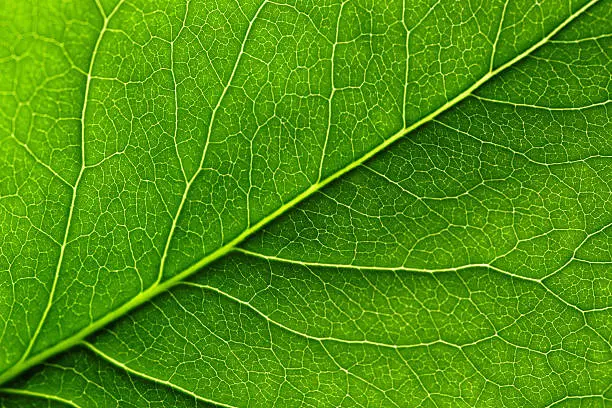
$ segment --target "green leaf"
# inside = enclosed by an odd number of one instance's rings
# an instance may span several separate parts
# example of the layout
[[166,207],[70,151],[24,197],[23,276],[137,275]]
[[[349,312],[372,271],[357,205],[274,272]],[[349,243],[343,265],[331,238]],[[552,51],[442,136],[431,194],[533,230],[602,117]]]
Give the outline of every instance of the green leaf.
[[7,407],[18,399],[81,406],[187,406],[210,403],[233,406],[492,406],[607,405],[612,397],[611,298],[612,153],[610,111],[612,20],[610,0],[584,2],[522,1],[470,3],[438,2],[161,2],[136,1],[64,4],[51,0],[40,2],[0,3],[0,226],[0,376]]

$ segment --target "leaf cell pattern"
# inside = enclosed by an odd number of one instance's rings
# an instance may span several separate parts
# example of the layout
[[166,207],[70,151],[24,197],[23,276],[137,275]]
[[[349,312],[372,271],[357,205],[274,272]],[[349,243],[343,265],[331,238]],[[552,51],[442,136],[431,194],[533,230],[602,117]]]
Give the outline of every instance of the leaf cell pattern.
[[611,256],[612,192],[610,100],[612,14],[609,1],[364,1],[164,1],[126,0],[59,2],[0,2],[0,297],[0,378],[3,406],[78,406],[608,406],[612,398]]

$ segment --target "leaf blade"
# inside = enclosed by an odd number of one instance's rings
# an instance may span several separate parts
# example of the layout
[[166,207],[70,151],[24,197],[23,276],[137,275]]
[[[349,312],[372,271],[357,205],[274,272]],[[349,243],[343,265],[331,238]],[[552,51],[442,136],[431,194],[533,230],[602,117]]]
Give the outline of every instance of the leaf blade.
[[[91,302],[89,310],[90,316],[89,320],[94,321],[94,325],[81,325],[80,331],[77,327],[76,333],[77,332],[76,336],[68,337],[68,340],[56,344],[50,348],[46,348],[48,344],[42,343],[38,346],[43,352],[32,359],[26,364],[21,366],[15,370],[10,369],[3,374],[4,378],[8,378],[16,374],[27,367],[33,365],[49,356],[74,345],[78,342],[79,339],[91,333],[95,330],[109,323],[117,317],[126,313],[137,306],[149,300],[154,296],[166,290],[201,267],[225,255],[232,249],[234,245],[243,240],[253,232],[258,229],[269,221],[276,218],[288,209],[310,195],[337,178],[344,175],[346,172],[358,166],[371,157],[376,153],[391,144],[395,139],[399,139],[406,131],[404,130],[387,139],[381,144],[373,150],[371,150],[363,156],[361,156],[357,161],[353,161],[348,165],[320,182],[313,184],[305,190],[300,193],[289,201],[289,205],[284,205],[278,208],[274,211],[265,216],[255,223],[254,227],[243,230],[232,240],[227,244],[219,247],[211,252],[195,264],[192,264],[186,271],[173,276],[166,281],[156,286],[152,286],[155,290],[147,291],[141,291],[134,297],[127,297],[128,301],[120,306],[111,313],[107,313],[104,308],[101,314],[103,317],[97,320],[91,316]],[[447,108],[454,106],[456,102],[466,97],[469,93],[466,91],[445,104],[429,115],[422,118],[409,128],[410,130],[432,119]],[[171,227],[164,249],[161,259],[165,259],[173,235],[174,227]],[[543,39],[547,40],[558,31],[562,29],[565,24],[569,23],[572,19],[568,19],[564,24],[558,26]],[[178,128],[178,114],[176,111],[178,104],[176,101],[176,94],[175,97],[175,115],[174,119],[175,125],[175,135]],[[522,54],[515,58],[523,57],[535,49],[539,44],[537,43]],[[517,61],[511,60],[496,70],[500,71],[510,65]],[[186,193],[183,193],[181,204],[179,204],[177,214],[181,212],[180,210],[183,205]],[[499,23],[500,29],[496,35],[496,37],[500,36],[501,29],[503,25],[503,21]],[[234,74],[230,74],[228,85],[223,89],[227,90]],[[223,91],[216,106],[219,107],[225,91]],[[49,344],[53,344],[55,336],[50,335],[49,338]],[[210,135],[213,124],[213,120],[211,120],[208,127]],[[596,2],[591,2],[578,11],[583,11],[589,6]],[[476,86],[481,84],[480,80],[471,86],[474,88],[478,87]],[[174,219],[172,226],[176,225],[178,218],[178,214]],[[250,216],[251,212],[247,209],[249,223],[250,225]],[[237,61],[232,72],[235,73],[236,68],[238,65],[238,61]],[[64,307],[60,307],[59,311],[67,309]],[[319,175],[323,167],[319,166]],[[163,273],[159,273],[158,278],[164,275]],[[222,238],[220,242],[224,242],[226,238]],[[486,75],[482,78],[490,79]],[[260,11],[263,6],[263,2],[259,9]],[[251,203],[247,198],[247,204]],[[222,229],[222,237],[225,230]],[[69,235],[67,231],[65,237]],[[60,259],[62,259],[62,255],[60,253]],[[162,267],[166,264],[162,262]],[[42,323],[38,325],[42,328]],[[486,81],[481,79],[482,83]],[[189,259],[189,257],[185,257],[185,259]],[[242,50],[239,54],[242,55]],[[141,280],[142,283],[142,276],[140,276]],[[332,73],[332,80],[333,78],[333,71]],[[185,21],[186,17],[182,20]],[[54,327],[52,330],[56,330]]]

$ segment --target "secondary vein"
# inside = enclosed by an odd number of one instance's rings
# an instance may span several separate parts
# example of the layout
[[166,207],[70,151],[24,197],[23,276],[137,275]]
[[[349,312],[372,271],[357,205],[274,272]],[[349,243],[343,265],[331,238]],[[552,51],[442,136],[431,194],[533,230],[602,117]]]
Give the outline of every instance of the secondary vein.
[[69,233],[74,211],[78,187],[82,178],[85,168],[85,119],[87,108],[87,102],[91,86],[92,73],[95,60],[99,46],[106,31],[110,20],[125,0],[120,0],[109,15],[105,16],[100,8],[100,12],[104,20],[100,33],[97,39],[93,50],[87,75],[84,99],[81,117],[81,167],[76,181],[72,189],[72,195],[67,222],[57,265],[47,303],[34,333],[31,338],[25,351],[16,366],[25,361],[30,354],[33,347],[38,337],[47,318],[52,305],[64,257],[65,252],[68,242]]

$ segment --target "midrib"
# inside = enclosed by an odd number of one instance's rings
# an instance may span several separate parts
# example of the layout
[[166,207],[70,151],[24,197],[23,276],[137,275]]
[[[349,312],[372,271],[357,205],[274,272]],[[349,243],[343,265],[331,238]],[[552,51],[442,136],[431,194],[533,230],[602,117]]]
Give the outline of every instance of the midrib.
[[198,261],[180,273],[165,281],[156,283],[118,308],[72,335],[49,348],[20,362],[7,370],[0,375],[0,385],[9,381],[30,368],[43,362],[53,356],[79,344],[83,339],[151,299],[175,286],[204,267],[224,256],[251,235],[290,209],[324,187],[362,164],[404,136],[428,122],[468,97],[477,89],[490,79],[518,62],[545,44],[561,30],[599,1],[591,0],[564,21],[542,39],[523,52],[499,67],[489,72],[464,91],[437,109],[413,124],[404,128],[356,160],[324,179],[314,184],[285,204],[244,231],[228,243]]

